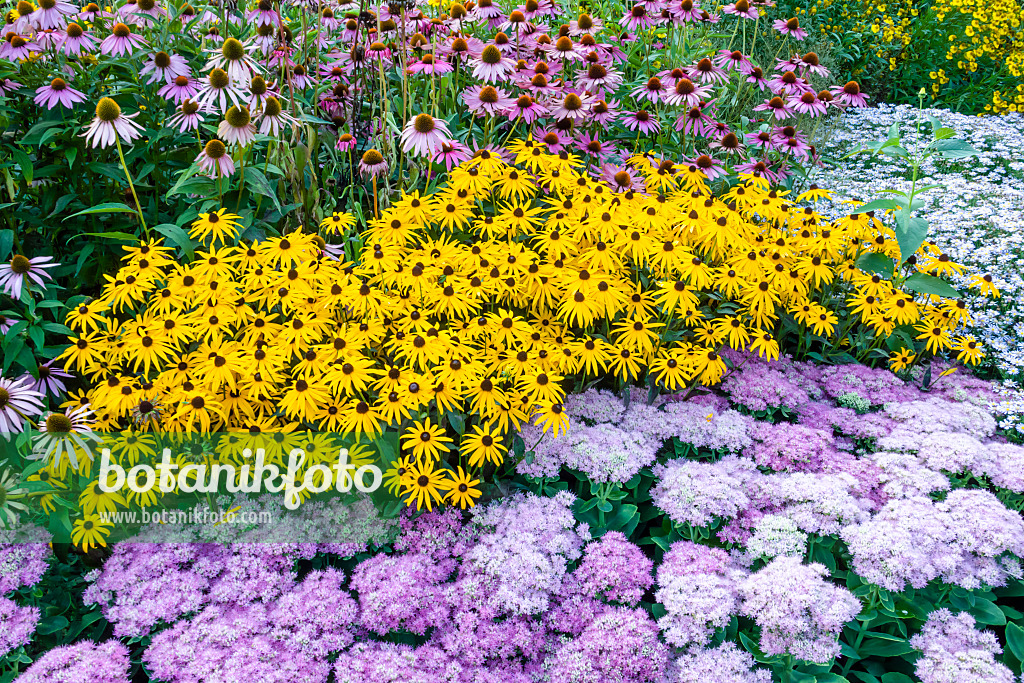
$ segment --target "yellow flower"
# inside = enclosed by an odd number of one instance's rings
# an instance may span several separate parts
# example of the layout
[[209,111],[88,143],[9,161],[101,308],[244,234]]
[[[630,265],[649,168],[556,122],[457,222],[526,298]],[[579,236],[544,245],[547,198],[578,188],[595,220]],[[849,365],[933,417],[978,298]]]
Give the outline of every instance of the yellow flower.
[[86,553],[92,548],[99,547],[106,547],[106,540],[109,536],[113,525],[101,519],[99,515],[89,514],[82,519],[75,521],[72,533],[72,541]]
[[450,488],[446,498],[463,509],[474,506],[476,499],[480,497],[481,493],[480,489],[476,488],[480,483],[480,479],[472,479],[459,465],[457,476],[453,476],[449,484]]
[[413,426],[407,429],[402,439],[403,447],[412,451],[413,455],[420,460],[430,460],[439,459],[449,448],[448,444],[453,443],[452,439],[446,436],[444,431],[439,425],[433,425],[429,417],[422,421],[414,421]]

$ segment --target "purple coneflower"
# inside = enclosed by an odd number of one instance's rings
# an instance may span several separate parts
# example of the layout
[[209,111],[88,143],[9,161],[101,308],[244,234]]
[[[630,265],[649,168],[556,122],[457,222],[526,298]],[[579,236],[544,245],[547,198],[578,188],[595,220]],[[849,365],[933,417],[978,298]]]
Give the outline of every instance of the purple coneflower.
[[146,84],[151,84],[161,81],[165,83],[171,83],[177,76],[190,76],[191,71],[186,60],[179,55],[173,55],[163,51],[158,51],[150,56],[141,70],[139,75],[152,74]]
[[765,78],[762,69],[754,65],[747,76],[746,82],[756,85],[761,90],[766,90],[768,87],[768,82]]
[[0,99],[2,99],[7,93],[16,91],[22,87],[22,84],[6,78],[0,78]]
[[256,129],[252,122],[249,107],[234,105],[225,113],[225,118],[218,126],[217,135],[227,144],[246,146],[254,141]]
[[479,0],[477,4],[470,13],[471,20],[484,21],[489,23],[497,21],[500,25],[505,16],[500,7],[491,0]]
[[453,167],[471,158],[468,147],[455,140],[440,144],[432,160],[435,162],[443,162],[447,170],[451,171]]
[[33,437],[32,459],[44,460],[59,468],[65,453],[74,469],[79,468],[78,455],[79,451],[88,458],[92,457],[92,443],[95,438],[91,426],[94,416],[91,407],[87,404],[69,409],[67,413],[51,412],[39,424],[40,435]]
[[600,168],[599,179],[606,183],[614,191],[618,193],[629,191],[642,192],[645,190],[645,184],[641,176],[631,166],[623,166],[605,163]]
[[66,17],[75,15],[77,11],[75,7],[69,3],[58,0],[39,0],[39,6],[30,16],[30,20],[33,26],[42,30],[62,28],[66,22]]
[[37,371],[38,379],[34,380],[33,390],[44,394],[48,394],[58,399],[67,389],[63,380],[73,379],[71,375],[59,367],[54,367],[55,360],[51,360],[37,366]]
[[793,111],[788,102],[780,96],[776,96],[753,108],[756,111],[770,111],[777,120],[784,120],[793,115]]
[[606,127],[618,118],[619,114],[618,109],[619,103],[616,99],[609,102],[602,99],[598,99],[592,105],[590,113],[591,121],[602,127]]
[[37,88],[34,101],[38,106],[45,106],[49,110],[59,103],[66,108],[72,108],[74,104],[85,101],[85,94],[69,86],[64,79],[57,77],[52,80],[50,84]]
[[368,149],[362,156],[358,165],[359,174],[363,177],[380,177],[388,172],[388,165],[382,154],[377,149]]
[[684,77],[678,80],[675,84],[672,92],[664,98],[669,105],[692,107],[696,106],[710,94],[710,86],[697,86],[689,79]]
[[829,76],[829,70],[820,64],[820,60],[815,52],[809,52],[799,58],[799,65],[802,72],[807,71],[825,77]]
[[313,82],[302,65],[295,65],[291,72],[290,84],[297,89],[303,90],[311,86]]
[[135,50],[147,44],[146,40],[140,36],[132,33],[130,27],[123,23],[119,22],[114,24],[111,35],[104,39],[100,45],[101,54],[109,54],[115,57],[126,55],[130,56]]
[[719,51],[718,55],[715,57],[714,62],[717,66],[727,70],[734,70],[744,74],[749,73],[753,66],[748,57],[738,50],[731,51],[724,49]]
[[407,72],[411,74],[416,74],[437,75],[453,72],[453,66],[445,61],[436,59],[433,54],[429,53],[423,55],[420,60],[408,66]]
[[[275,97],[280,98],[280,95],[276,89],[276,80],[268,85],[265,79],[261,76],[257,74],[250,79],[248,105],[251,110],[261,110],[263,103],[268,97]],[[338,100],[347,95],[347,85],[339,81],[329,95]]]
[[689,69],[691,80],[704,84],[708,83],[717,84],[723,84],[728,82],[729,78],[728,74],[722,69],[714,64],[710,58],[704,58],[700,60]]
[[461,95],[469,110],[479,115],[485,115],[492,116],[501,114],[513,106],[514,102],[506,91],[490,85],[469,86]]
[[339,136],[335,146],[336,150],[347,153],[354,149],[357,145],[357,141],[354,136],[348,133],[344,133]]
[[209,60],[203,70],[218,68],[224,70],[233,82],[244,83],[261,70],[258,64],[247,54],[245,45],[238,38],[228,37],[223,43],[220,49],[212,51]]
[[299,122],[284,110],[278,97],[270,96],[265,100],[263,109],[259,117],[259,133],[263,135],[279,136],[282,130],[287,126],[294,127]]
[[687,134],[692,134],[698,136],[709,137],[713,135],[715,131],[715,121],[705,114],[701,106],[695,106],[680,116],[675,123],[674,128],[678,131],[682,131]]
[[479,58],[469,60],[473,67],[472,76],[489,83],[506,80],[508,76],[515,68],[515,61],[504,56],[496,45],[487,45],[481,52]]
[[583,34],[596,35],[603,29],[603,22],[598,18],[596,19],[589,14],[584,13],[580,15],[578,19],[571,21],[569,25],[569,31],[571,35],[581,35]]
[[213,177],[230,177],[235,171],[234,165],[225,145],[221,140],[211,139],[204,147],[195,160],[199,165],[201,171]]
[[386,61],[391,59],[391,50],[383,43],[378,41],[374,41],[366,48],[365,55],[365,59],[373,61]]
[[507,118],[514,122],[520,119],[530,126],[541,117],[548,113],[548,109],[529,95],[523,94],[518,97],[511,105],[506,113]]
[[581,61],[583,60],[583,56],[579,50],[580,48],[567,36],[561,36],[553,43],[544,47],[550,59],[563,63]]
[[205,110],[210,111],[226,112],[229,106],[240,104],[244,99],[245,95],[235,84],[224,70],[215,67],[210,73],[203,84],[196,100]]
[[804,40],[807,36],[807,32],[800,27],[798,18],[794,17],[789,19],[782,19],[776,20],[773,24],[773,28],[785,35],[789,36],[796,40]]
[[721,150],[727,154],[740,153],[744,150],[744,146],[737,135],[732,132],[727,132],[709,144],[709,148]]
[[73,22],[68,24],[62,36],[62,38],[58,46],[58,51],[64,52],[66,56],[79,56],[83,50],[94,51],[97,46],[95,40],[90,33],[85,31],[79,24]]
[[0,289],[16,300],[20,299],[23,285],[34,285],[41,288],[45,288],[45,280],[53,279],[45,270],[60,265],[53,262],[52,257],[46,256],[35,257],[30,259],[20,254],[15,254],[9,262],[0,265]]
[[451,141],[451,135],[445,123],[425,113],[421,113],[407,123],[402,132],[400,137],[404,151],[419,156],[432,156],[440,144]]
[[677,0],[669,6],[669,11],[676,20],[684,23],[695,22],[701,19],[701,10],[693,0]]
[[605,88],[611,90],[615,90],[623,81],[622,76],[619,72],[604,65],[599,63],[591,63],[586,70],[578,71],[577,85],[584,90],[593,92]]
[[38,44],[21,35],[12,35],[8,39],[0,43],[0,59],[6,59],[14,63],[29,59],[33,52],[37,53],[42,51],[42,47]]
[[29,387],[27,381],[31,379],[24,377],[13,380],[0,377],[0,434],[6,435],[22,432],[25,418],[38,415],[43,410],[42,395]]
[[842,105],[857,107],[867,107],[868,96],[860,91],[859,83],[850,80],[845,86],[834,86],[831,89],[835,102]]
[[633,90],[631,94],[634,97],[648,100],[655,104],[660,101],[664,100],[666,96],[671,92],[662,82],[660,78],[656,77],[651,77],[644,85]]
[[539,129],[534,131],[534,139],[539,142],[543,143],[551,153],[558,153],[565,149],[567,145],[571,142],[571,138],[560,131],[553,128],[547,129]]
[[567,119],[575,121],[582,121],[588,116],[589,106],[592,98],[589,96],[576,94],[569,92],[563,99],[560,104],[556,102],[551,112],[552,117],[558,120],[562,120]]
[[198,130],[200,124],[205,119],[201,113],[199,104],[190,99],[184,99],[180,104],[179,111],[169,118],[167,122],[168,126],[173,128],[178,126],[179,132],[183,133],[189,131]]
[[709,155],[703,154],[688,162],[690,166],[691,170],[698,169],[704,173],[708,180],[714,180],[719,177],[727,175],[726,170],[719,161],[711,158]]
[[648,12],[647,8],[642,3],[633,6],[623,17],[619,22],[620,26],[629,31],[634,32],[645,31],[657,25],[658,20]]
[[97,105],[95,117],[83,135],[87,143],[91,143],[93,148],[100,147],[101,149],[113,144],[120,138],[126,143],[130,143],[135,139],[141,136],[143,128],[131,120],[139,114],[123,115],[120,107],[112,98],[102,97]]
[[277,12],[274,8],[274,4],[272,0],[259,0],[256,7],[245,15],[245,22],[251,24],[255,20],[255,26],[271,26],[276,27],[279,22],[279,16]]
[[758,10],[747,0],[735,0],[737,1],[722,8],[722,13],[753,20],[759,16]]
[[826,104],[819,100],[817,95],[812,91],[804,93],[797,99],[793,103],[793,109],[798,113],[805,114],[809,114],[812,118],[826,113],[827,109]]
[[807,92],[814,92],[806,79],[801,79],[792,71],[786,71],[777,76],[768,83],[768,87],[775,93],[781,95],[785,94],[792,95],[798,95]]
[[6,334],[17,321],[17,320],[9,318],[5,314],[0,314],[0,334]]
[[179,75],[163,86],[158,91],[158,95],[177,104],[179,104],[186,99],[195,98],[199,90],[199,82],[186,75]]
[[576,143],[576,147],[582,152],[587,155],[595,158],[602,162],[609,156],[615,152],[616,148],[615,144],[609,141],[601,142],[595,132],[590,134],[581,134]]
[[779,177],[772,169],[769,163],[765,160],[750,159],[744,163],[734,166],[734,170],[738,173],[753,175],[757,177],[762,177],[773,183],[778,183]]
[[654,133],[658,133],[661,129],[661,125],[658,119],[653,115],[645,110],[642,110],[627,114],[622,120],[622,124],[631,131],[637,131],[647,135]]
[[92,23],[95,22],[96,18],[102,14],[101,9],[98,4],[94,2],[90,2],[82,8],[81,12],[77,15],[79,19]]
[[810,154],[812,148],[798,136],[794,136],[785,139],[778,143],[778,148],[782,153],[791,155],[798,159],[803,160]]

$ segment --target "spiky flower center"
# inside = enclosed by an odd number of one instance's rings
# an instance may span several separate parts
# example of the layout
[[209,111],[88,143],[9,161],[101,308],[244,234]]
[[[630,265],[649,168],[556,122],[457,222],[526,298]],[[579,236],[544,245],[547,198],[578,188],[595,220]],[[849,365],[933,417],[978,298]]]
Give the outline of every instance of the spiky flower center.
[[17,13],[21,16],[26,16],[34,12],[34,8],[32,4],[26,0],[19,0],[16,6]]
[[498,94],[496,89],[491,86],[486,86],[479,92],[479,98],[483,103],[493,104],[498,101]]
[[159,68],[164,69],[168,68],[171,64],[171,59],[167,52],[160,51],[155,54],[153,59],[155,66]]
[[370,44],[369,49],[371,51],[378,52],[382,52],[386,50],[386,46],[380,42],[374,42]]
[[227,153],[226,146],[220,140],[212,139],[205,146],[204,150],[207,157],[214,160],[218,160],[224,157]]
[[10,394],[8,390],[4,387],[0,387],[0,410],[3,410],[8,404],[10,400]]
[[569,37],[565,36],[558,39],[555,44],[555,49],[560,52],[571,52],[573,49],[573,41]]
[[592,28],[594,24],[592,17],[588,14],[581,14],[577,22],[578,26],[581,30],[588,30]]
[[631,181],[630,175],[625,171],[620,171],[614,175],[614,180],[616,184],[623,187],[629,185]]
[[241,42],[237,38],[229,37],[224,42],[221,49],[223,56],[229,61],[237,61],[242,59],[245,55],[245,49]]
[[278,116],[281,114],[282,108],[280,101],[275,97],[271,96],[265,101],[264,116],[273,118]]
[[414,121],[414,127],[416,131],[422,134],[428,134],[434,131],[436,127],[435,119],[429,115],[424,113],[417,116]]
[[175,77],[174,84],[179,87],[186,87],[189,83],[189,77],[182,75]]
[[463,19],[466,15],[466,8],[460,3],[457,2],[452,4],[450,8],[449,13],[452,19]]
[[569,111],[577,111],[583,107],[583,103],[580,97],[573,93],[571,93],[565,97],[563,104],[564,108]]
[[365,152],[362,157],[362,164],[369,166],[375,166],[384,162],[384,159],[380,152],[375,149],[370,149]]
[[112,122],[118,119],[121,114],[121,109],[115,101],[108,97],[102,97],[99,102],[96,109],[96,115],[101,121],[108,122]]
[[452,42],[451,49],[452,51],[457,53],[464,52],[468,51],[468,44],[466,40],[462,38],[457,38]]
[[56,5],[56,0],[39,0],[39,5],[41,9],[53,9]]
[[195,114],[199,109],[199,104],[189,99],[185,99],[182,103],[181,108],[183,113],[189,116]]
[[60,413],[52,413],[47,417],[45,425],[47,433],[61,433],[66,434],[72,432],[72,422],[68,417]]
[[326,19],[333,19],[335,15],[331,8],[324,8],[322,12],[322,17]]
[[229,86],[230,80],[226,72],[219,68],[214,68],[208,76],[210,86],[215,89],[223,89]]
[[740,12],[745,12],[749,10],[750,6],[748,0],[738,0],[735,4],[735,9]]
[[495,45],[490,45],[485,47],[481,54],[480,58],[483,63],[492,65],[500,63],[502,58],[500,50]]
[[65,81],[61,78],[57,77],[51,81],[51,89],[55,91],[61,91],[66,89],[67,85]]
[[640,19],[646,16],[646,10],[642,5],[637,5],[632,8],[630,12],[631,16],[637,19]]
[[225,114],[226,121],[234,128],[244,128],[250,124],[251,120],[251,116],[248,107],[244,106],[240,107],[234,104]]
[[81,37],[83,34],[83,29],[76,23],[73,22],[68,24],[66,31],[68,37],[75,38]]
[[680,95],[688,95],[695,92],[695,85],[687,78],[683,78],[676,82],[675,89],[676,93]]
[[850,95],[858,95],[860,92],[859,84],[854,81],[849,81],[843,88],[843,93]]
[[816,53],[810,51],[801,58],[803,62],[810,66],[818,66],[820,63],[819,59]]
[[607,77],[607,69],[599,64],[594,64],[589,67],[588,72],[588,78],[593,79],[601,79]]
[[117,37],[122,38],[126,38],[131,35],[131,30],[126,24],[118,22],[114,26],[113,30],[113,34]]

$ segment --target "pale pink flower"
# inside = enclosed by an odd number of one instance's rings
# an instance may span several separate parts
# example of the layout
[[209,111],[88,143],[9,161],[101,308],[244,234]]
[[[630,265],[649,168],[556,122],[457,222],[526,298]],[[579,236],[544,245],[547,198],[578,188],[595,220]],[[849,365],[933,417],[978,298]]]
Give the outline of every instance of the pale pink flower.
[[50,84],[37,88],[34,101],[38,106],[45,106],[49,110],[59,103],[66,108],[72,108],[74,104],[85,101],[85,94],[69,86],[64,79],[57,77],[52,80]]
[[130,27],[123,23],[119,22],[114,25],[111,35],[104,39],[100,45],[102,54],[109,54],[115,57],[126,55],[130,56],[135,50],[147,44],[147,42],[142,36],[132,33]]
[[442,143],[451,141],[451,135],[444,121],[435,118],[426,113],[422,113],[409,121],[403,130],[400,137],[402,144],[403,151],[420,156],[432,156]]
[[143,129],[131,119],[139,114],[124,115],[115,101],[109,98],[105,97],[100,99],[96,109],[96,114],[83,136],[92,147],[105,148],[114,144],[119,138],[128,143],[141,136]]

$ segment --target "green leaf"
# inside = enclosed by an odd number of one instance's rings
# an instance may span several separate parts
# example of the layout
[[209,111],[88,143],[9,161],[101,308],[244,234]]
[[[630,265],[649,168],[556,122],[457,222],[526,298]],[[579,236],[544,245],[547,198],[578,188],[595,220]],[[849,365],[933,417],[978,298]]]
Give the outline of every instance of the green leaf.
[[138,213],[133,209],[122,203],[116,202],[106,202],[78,212],[67,217],[61,222],[65,222],[71,218],[82,215],[90,214],[109,213],[129,213],[133,214]]
[[1008,649],[1019,661],[1024,662],[1024,628],[1015,623],[1010,622],[1006,628],[1005,633]]
[[857,267],[866,272],[875,273],[886,278],[892,277],[893,269],[893,262],[891,258],[882,254],[874,253],[866,253],[859,256],[856,262]]
[[937,140],[934,144],[935,149],[944,157],[948,159],[956,159],[974,156],[979,156],[980,153],[967,142],[959,139]]
[[186,231],[181,227],[174,224],[161,224],[155,226],[154,230],[165,236],[183,250],[184,254],[190,262],[194,256],[194,249],[192,240]]
[[80,236],[87,236],[111,239],[122,240],[133,242],[138,241],[138,236],[118,231],[109,231],[111,232],[97,233],[80,233]]
[[936,140],[945,140],[951,138],[956,132],[952,129],[947,127],[939,127],[933,131]]
[[19,149],[12,149],[12,155],[20,168],[27,184],[31,184],[34,177],[34,170],[31,159],[27,153]]
[[14,230],[6,229],[1,231],[0,232],[0,261],[7,261],[12,251],[14,239]]
[[899,228],[896,232],[897,240],[901,255],[901,263],[915,253],[925,241],[929,228],[929,222],[919,217],[907,217],[903,211],[897,214]]
[[891,199],[881,198],[856,207],[856,211],[859,215],[870,211],[885,210],[894,210],[900,207],[899,206],[896,201]]
[[914,652],[914,649],[906,639],[900,638],[896,638],[887,634],[881,634],[873,632],[869,632],[868,637],[860,647],[859,652],[861,656],[896,657]]
[[976,598],[974,606],[969,610],[972,615],[974,615],[978,622],[986,625],[1001,626],[1007,623],[1006,618],[1002,611],[990,599],[980,598]]
[[271,184],[267,178],[259,168],[252,167],[245,169],[245,183],[254,194],[267,196],[278,210],[281,209],[276,190]]
[[614,515],[606,521],[606,529],[619,531],[628,537],[635,529],[640,519],[640,515],[637,506],[630,504],[622,504],[618,509]]
[[822,674],[817,674],[815,678],[817,683],[849,683],[849,681],[846,677],[832,673],[826,673]]
[[68,619],[61,615],[58,615],[45,618],[39,621],[36,630],[40,635],[47,635],[55,633],[62,630],[69,625]]
[[915,273],[907,278],[904,282],[904,286],[908,289],[923,294],[935,295],[947,298],[956,299],[960,297],[960,293],[953,287],[945,281],[938,277],[923,273]]
[[897,672],[889,672],[882,675],[882,683],[913,683],[913,679],[909,676],[905,674]]

